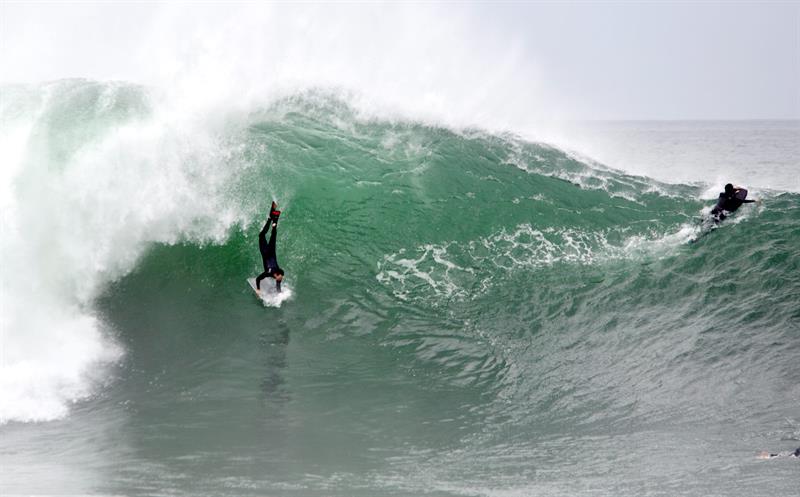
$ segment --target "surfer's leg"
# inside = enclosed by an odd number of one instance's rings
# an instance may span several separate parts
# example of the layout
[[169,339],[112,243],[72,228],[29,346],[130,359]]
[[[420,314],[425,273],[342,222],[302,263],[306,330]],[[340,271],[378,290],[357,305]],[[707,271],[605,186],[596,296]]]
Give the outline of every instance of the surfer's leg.
[[[280,213],[277,209],[277,204],[273,201],[272,203],[269,217],[266,223],[262,229],[259,236],[259,245],[262,256],[265,260],[274,259],[275,257],[275,249],[277,225]],[[268,243],[266,240],[266,234],[271,224],[272,232]]]
[[267,243],[262,253],[267,259],[274,259],[276,254],[276,243],[277,223],[274,223],[273,226],[269,241]]
[[271,223],[269,219],[264,226],[259,234],[259,249],[262,255],[262,257],[266,257],[267,253],[269,249],[269,245],[266,239],[266,233]]
[[277,204],[273,201],[271,205],[269,219],[276,223],[277,223],[278,220],[281,213],[281,211],[277,209]]

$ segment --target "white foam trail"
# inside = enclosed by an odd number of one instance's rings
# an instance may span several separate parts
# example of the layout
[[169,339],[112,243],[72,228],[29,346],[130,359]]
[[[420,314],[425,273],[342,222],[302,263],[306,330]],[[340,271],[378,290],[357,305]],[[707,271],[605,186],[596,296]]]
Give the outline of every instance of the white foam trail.
[[268,288],[266,289],[260,298],[265,307],[273,307],[278,308],[285,302],[289,300],[293,297],[293,292],[291,288],[284,285],[280,293],[273,291]]
[[[73,95],[91,95],[95,85],[77,81],[48,85],[39,107],[0,130],[3,170],[3,199],[2,280],[2,361],[0,365],[0,422],[50,420],[65,416],[70,403],[90,394],[95,370],[120,357],[121,350],[112,342],[101,320],[91,310],[92,301],[107,283],[129,272],[149,244],[194,240],[211,241],[224,239],[229,228],[247,217],[226,200],[225,189],[238,168],[222,166],[231,159],[213,133],[212,116],[201,119],[195,114],[178,112],[174,109],[108,126],[106,120],[112,111],[118,88],[107,85],[96,100],[79,99],[71,105]],[[73,133],[61,122],[65,117],[77,120],[73,125],[86,133]]]
[[[511,231],[503,229],[493,235],[466,243],[452,242],[422,245],[411,251],[403,249],[396,253],[386,255],[378,264],[377,280],[391,289],[396,297],[406,300],[412,297],[436,305],[439,300],[453,298],[463,300],[474,298],[515,272],[552,266],[558,264],[592,265],[609,261],[642,258],[659,258],[667,256],[698,233],[699,228],[687,225],[681,227],[677,233],[626,236],[620,243],[609,243],[608,232],[589,232],[568,228],[554,228],[538,229],[529,224],[520,224]],[[478,272],[474,268],[484,268]]]

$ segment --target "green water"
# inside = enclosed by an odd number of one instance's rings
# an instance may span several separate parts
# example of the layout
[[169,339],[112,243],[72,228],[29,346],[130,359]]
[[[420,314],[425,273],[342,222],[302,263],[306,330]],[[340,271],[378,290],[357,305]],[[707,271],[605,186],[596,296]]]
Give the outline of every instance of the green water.
[[[92,395],[72,404],[66,418],[42,423],[11,422],[3,426],[3,493],[72,493],[140,495],[741,495],[790,492],[796,482],[797,461],[758,462],[753,457],[757,449],[797,445],[800,398],[800,197],[795,193],[764,191],[761,205],[746,205],[731,219],[692,245],[689,239],[704,231],[702,186],[665,184],[586,162],[551,146],[470,130],[455,131],[413,123],[364,119],[331,94],[302,95],[224,118],[214,139],[226,150],[209,163],[192,155],[183,182],[199,182],[227,167],[223,182],[197,189],[187,209],[208,203],[234,215],[221,237],[205,213],[181,225],[185,230],[171,239],[145,236],[128,270],[97,272],[99,290],[86,306],[125,355],[98,369]],[[256,237],[273,197],[282,207],[277,254],[293,296],[278,307],[263,307],[243,280],[261,271]],[[61,160],[74,165],[76,151],[98,139],[89,131],[109,124],[91,116],[66,148],[50,149]],[[120,214],[121,233],[146,232],[159,218],[144,224]],[[101,112],[128,121],[141,102]],[[116,231],[95,242],[126,240]]]

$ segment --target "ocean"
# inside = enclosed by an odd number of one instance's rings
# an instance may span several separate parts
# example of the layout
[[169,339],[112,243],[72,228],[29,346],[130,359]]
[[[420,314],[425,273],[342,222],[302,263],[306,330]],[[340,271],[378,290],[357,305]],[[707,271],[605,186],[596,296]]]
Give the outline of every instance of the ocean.
[[[228,109],[179,112],[149,86],[71,79],[2,87],[2,363],[0,367],[0,494],[228,496],[717,496],[792,495],[798,487],[798,459],[757,460],[758,450],[794,450],[800,442],[800,121],[645,121],[572,123],[531,135],[364,113],[344,93],[315,89]],[[277,258],[286,272],[285,300],[262,304],[244,281],[262,271],[256,238],[274,198],[282,209]],[[703,220],[726,182],[743,185],[759,203],[746,205],[713,231]]]

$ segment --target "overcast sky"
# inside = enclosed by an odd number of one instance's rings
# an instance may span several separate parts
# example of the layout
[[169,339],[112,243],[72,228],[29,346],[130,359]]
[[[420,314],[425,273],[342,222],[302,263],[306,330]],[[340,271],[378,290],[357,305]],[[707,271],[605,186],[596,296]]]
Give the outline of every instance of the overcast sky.
[[421,102],[427,107],[453,108],[462,102],[475,115],[499,108],[505,113],[557,119],[709,119],[800,118],[800,2],[611,2],[451,3],[378,6],[358,4],[295,7],[288,4],[199,5],[188,3],[170,7],[151,3],[4,3],[0,4],[0,79],[4,82],[30,82],[72,77],[125,80],[154,85],[169,85],[187,69],[207,81],[219,73],[220,86],[235,80],[286,80],[343,86],[367,93],[391,92],[394,103]]
[[601,115],[619,114],[632,117],[725,117],[738,118],[773,117],[800,118],[800,2],[686,2],[547,3],[509,4],[502,7],[481,7],[498,28],[523,35],[526,45],[556,86],[561,97],[576,102],[576,109],[591,109]]

